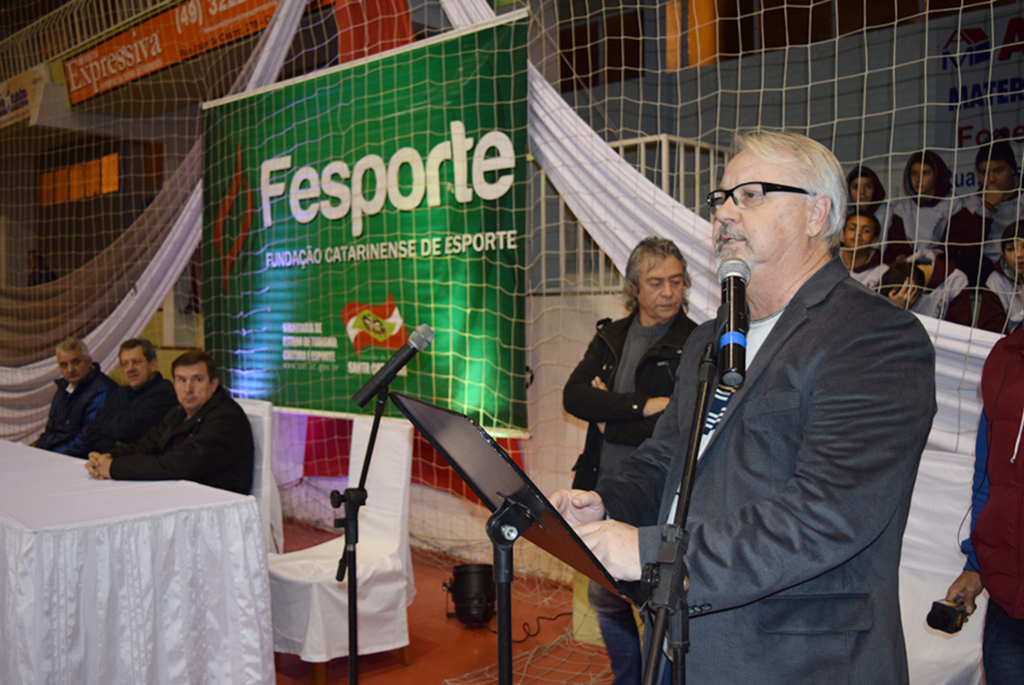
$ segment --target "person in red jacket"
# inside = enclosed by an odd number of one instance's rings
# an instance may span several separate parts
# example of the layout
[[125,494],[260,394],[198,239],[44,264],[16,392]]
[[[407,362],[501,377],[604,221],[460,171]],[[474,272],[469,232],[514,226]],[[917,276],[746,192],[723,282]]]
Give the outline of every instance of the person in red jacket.
[[985,362],[981,382],[983,409],[977,435],[972,511],[971,536],[960,545],[968,559],[964,570],[947,591],[946,600],[964,604],[968,616],[976,610],[975,600],[984,588],[990,592],[983,639],[983,661],[987,685],[1017,684],[1024,682],[1024,539],[1020,532],[1024,523],[1024,455],[1021,438],[1024,427],[1024,331],[1019,328],[997,342]]

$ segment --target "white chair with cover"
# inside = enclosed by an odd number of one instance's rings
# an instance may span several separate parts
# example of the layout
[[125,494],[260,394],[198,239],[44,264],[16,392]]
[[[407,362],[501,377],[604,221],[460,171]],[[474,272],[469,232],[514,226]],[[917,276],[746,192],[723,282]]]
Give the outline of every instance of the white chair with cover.
[[251,493],[257,500],[268,552],[272,553],[284,550],[283,533],[283,519],[280,495],[272,470],[273,422],[273,404],[266,401],[241,399],[237,401],[248,417],[254,438],[254,466],[253,481]]
[[[409,424],[385,420],[381,423],[366,485],[367,501],[360,513],[357,551],[359,655],[399,649],[399,660],[408,665],[410,658],[407,607],[411,604],[415,591],[408,536],[408,517],[413,429]],[[275,652],[294,654],[315,665],[314,678],[323,674],[324,664],[331,659],[348,655],[348,581],[337,583],[336,575],[345,544],[343,535],[336,539],[302,550],[269,556],[270,579]],[[358,483],[372,422],[370,418],[357,418],[353,422],[349,475],[353,486]]]

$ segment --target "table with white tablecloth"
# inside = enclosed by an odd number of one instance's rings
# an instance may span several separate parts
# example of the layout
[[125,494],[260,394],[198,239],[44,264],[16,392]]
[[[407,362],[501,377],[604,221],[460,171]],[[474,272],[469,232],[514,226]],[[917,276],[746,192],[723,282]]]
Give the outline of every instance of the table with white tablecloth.
[[83,461],[0,440],[0,548],[3,554],[0,578],[0,684],[96,685],[274,683],[274,674],[267,561],[258,508],[253,498],[185,481],[96,481],[87,475]]

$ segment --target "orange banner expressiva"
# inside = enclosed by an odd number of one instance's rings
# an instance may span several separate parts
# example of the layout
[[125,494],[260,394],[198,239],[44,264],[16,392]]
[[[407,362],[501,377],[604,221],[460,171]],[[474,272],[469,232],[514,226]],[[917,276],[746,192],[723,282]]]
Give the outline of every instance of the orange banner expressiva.
[[277,0],[192,0],[162,13],[66,61],[64,66],[70,103],[74,105],[124,84],[202,53],[256,33],[267,26],[278,4]]

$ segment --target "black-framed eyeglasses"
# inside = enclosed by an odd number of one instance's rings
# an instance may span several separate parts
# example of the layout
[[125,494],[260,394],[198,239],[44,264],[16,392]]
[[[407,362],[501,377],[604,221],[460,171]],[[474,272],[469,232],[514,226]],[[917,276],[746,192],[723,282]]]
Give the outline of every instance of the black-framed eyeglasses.
[[740,184],[730,189],[718,189],[710,192],[707,196],[707,203],[713,212],[724,205],[727,199],[731,198],[738,207],[748,209],[760,206],[764,201],[766,194],[770,192],[786,192],[812,195],[810,191],[797,187],[767,182],[752,181]]

